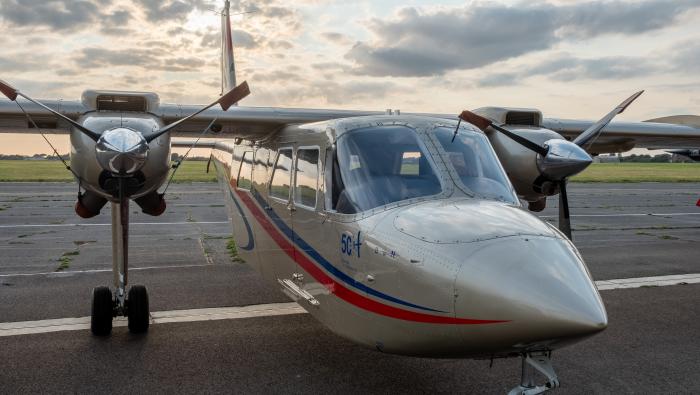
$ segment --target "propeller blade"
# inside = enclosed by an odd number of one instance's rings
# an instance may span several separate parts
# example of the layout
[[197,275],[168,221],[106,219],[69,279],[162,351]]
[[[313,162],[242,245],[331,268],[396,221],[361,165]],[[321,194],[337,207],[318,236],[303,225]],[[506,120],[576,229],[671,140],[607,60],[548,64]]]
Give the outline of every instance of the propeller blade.
[[4,81],[0,79],[0,92],[4,94],[6,97],[12,101],[15,101],[18,94],[17,90],[13,87],[8,84]]
[[219,104],[224,111],[228,110],[231,106],[244,98],[250,94],[250,90],[246,80],[244,82],[232,89],[217,100],[194,113],[178,120],[160,129],[155,133],[145,137],[147,144],[164,134],[190,119],[198,115],[208,109],[218,104]]
[[516,142],[533,151],[543,156],[546,156],[548,149],[539,145],[508,130],[498,125],[494,124],[492,120],[478,115],[472,112],[465,110],[459,116],[459,118],[476,126],[484,132],[489,126],[502,133]]
[[644,90],[637,92],[628,98],[609,113],[592,125],[577,137],[573,142],[587,151],[594,142],[599,136],[603,128],[609,124],[615,116],[625,111],[626,108],[640,96],[644,93]]
[[560,231],[566,235],[572,241],[571,223],[570,218],[570,214],[568,201],[568,197],[566,187],[566,180],[562,180],[559,184],[560,185],[559,204],[559,226]]
[[94,141],[97,142],[100,137],[100,134],[96,133],[77,122],[41,103],[31,98],[0,79],[0,92],[4,94],[9,99],[12,101],[16,101],[18,95],[29,101],[39,106],[67,122],[80,131],[89,137]]

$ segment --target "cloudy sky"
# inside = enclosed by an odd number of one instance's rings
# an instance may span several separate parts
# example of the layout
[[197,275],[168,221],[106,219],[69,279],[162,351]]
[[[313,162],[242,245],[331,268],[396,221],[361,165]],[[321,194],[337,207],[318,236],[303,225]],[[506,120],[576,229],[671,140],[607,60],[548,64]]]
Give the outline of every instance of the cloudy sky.
[[[592,1],[551,0],[547,1],[456,1],[388,0],[378,1],[298,0],[292,3],[274,0],[244,1],[232,1],[232,12],[255,12],[233,17],[234,41],[239,80],[247,79],[253,93],[241,105],[384,110],[393,107],[408,111],[458,113],[461,109],[496,105],[540,108],[546,116],[597,118],[638,89],[648,90],[621,118],[639,120],[674,114],[700,114],[700,0]],[[164,102],[208,103],[219,94],[219,18],[211,9],[220,8],[223,1],[195,0],[0,0],[0,78],[39,98],[78,99],[85,88],[155,91]]]

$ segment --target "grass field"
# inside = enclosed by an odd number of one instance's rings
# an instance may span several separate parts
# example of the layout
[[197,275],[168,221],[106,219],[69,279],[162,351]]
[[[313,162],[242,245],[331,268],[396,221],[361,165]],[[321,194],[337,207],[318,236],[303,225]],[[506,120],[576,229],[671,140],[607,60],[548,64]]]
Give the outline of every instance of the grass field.
[[[700,182],[700,163],[605,163],[591,165],[586,171],[573,178],[571,182],[621,182],[625,183],[638,182]],[[0,160],[0,182],[48,181],[61,182],[68,182],[73,180],[72,176],[58,161],[24,161]],[[212,166],[208,175],[206,172],[206,162],[200,161],[185,161],[177,173],[174,182],[202,182],[215,181],[214,170]]]
[[584,172],[572,178],[571,182],[618,182],[622,183],[643,182],[700,182],[700,163],[594,163]]
[[[60,161],[31,161],[9,160],[0,160],[0,182],[27,182],[31,181],[52,182],[68,182],[73,181],[72,173],[68,172]],[[206,170],[207,161],[185,161],[176,174],[173,182],[201,182],[216,181],[213,165],[207,175]]]

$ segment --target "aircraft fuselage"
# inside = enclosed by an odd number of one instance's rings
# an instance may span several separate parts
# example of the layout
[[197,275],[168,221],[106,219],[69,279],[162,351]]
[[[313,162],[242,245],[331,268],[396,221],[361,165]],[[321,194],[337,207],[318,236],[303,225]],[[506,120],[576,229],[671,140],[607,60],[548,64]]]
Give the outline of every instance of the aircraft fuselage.
[[[521,208],[506,190],[502,199],[486,198],[470,191],[463,183],[455,181],[456,173],[445,161],[450,158],[434,136],[439,127],[455,128],[455,122],[419,117],[380,116],[356,118],[289,127],[270,140],[259,143],[218,144],[213,157],[218,177],[225,194],[239,253],[247,262],[337,334],[380,351],[409,355],[437,357],[501,356],[534,351],[550,351],[603,330],[608,325],[604,306],[582,259],[573,244],[556,229]],[[346,142],[339,142],[347,133],[372,127],[362,138],[380,135],[383,127],[400,136],[403,127],[419,136],[415,147],[399,140],[393,147],[404,151],[397,177],[377,176],[382,183],[361,188],[389,187],[384,196],[405,188],[406,199],[374,203],[372,209],[346,210],[335,190],[334,177],[340,177],[336,163]],[[411,196],[411,186],[425,185],[427,167],[441,185],[426,196]],[[392,163],[392,147],[385,144],[374,155]],[[350,167],[362,171],[365,159],[349,156]],[[474,189],[493,180],[478,180]],[[478,133],[466,124],[464,133]],[[347,190],[350,173],[343,174]]]

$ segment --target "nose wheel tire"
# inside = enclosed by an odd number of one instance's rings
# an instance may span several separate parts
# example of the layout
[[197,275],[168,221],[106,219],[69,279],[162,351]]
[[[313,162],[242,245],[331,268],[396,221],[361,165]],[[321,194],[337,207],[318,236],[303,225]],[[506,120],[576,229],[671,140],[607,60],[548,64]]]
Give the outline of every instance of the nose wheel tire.
[[128,327],[131,333],[137,334],[146,332],[148,329],[150,317],[148,294],[145,286],[139,285],[131,287],[128,294],[127,305]]
[[114,308],[114,303],[112,293],[108,287],[101,286],[93,289],[92,307],[91,316],[91,330],[94,335],[99,336],[106,336],[110,334],[112,329],[112,323]]

